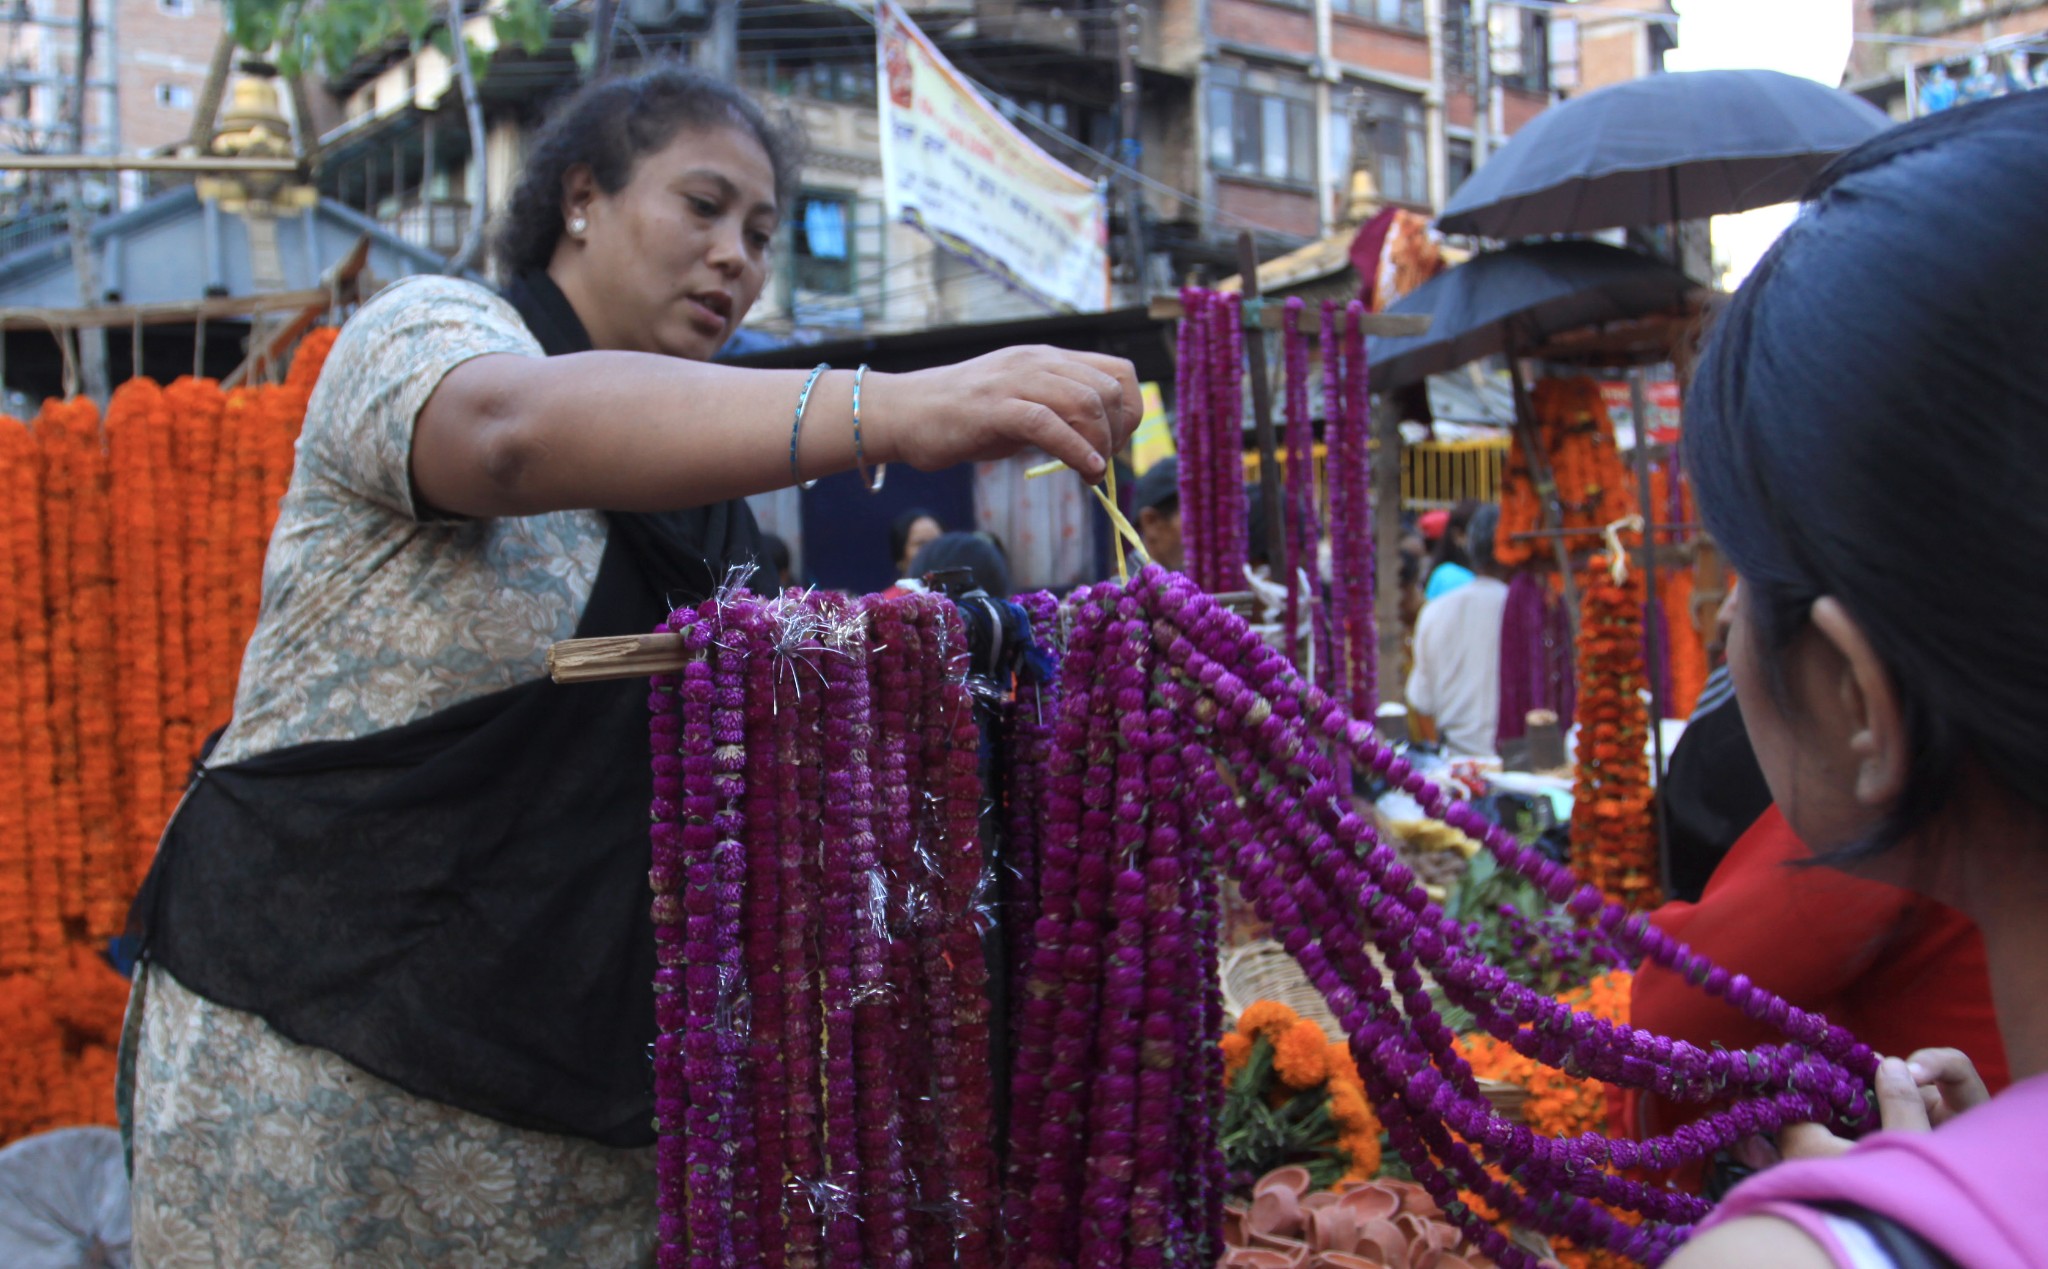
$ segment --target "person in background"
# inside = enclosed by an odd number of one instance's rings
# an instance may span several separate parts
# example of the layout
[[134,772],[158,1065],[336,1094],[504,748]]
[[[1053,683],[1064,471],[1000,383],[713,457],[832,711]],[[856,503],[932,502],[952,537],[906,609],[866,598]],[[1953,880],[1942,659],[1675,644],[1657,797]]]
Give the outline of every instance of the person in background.
[[1446,749],[1458,755],[1483,756],[1495,753],[1499,714],[1499,667],[1502,620],[1508,590],[1493,555],[1500,510],[1495,504],[1483,504],[1471,520],[1466,534],[1474,571],[1471,582],[1423,605],[1414,641],[1414,663],[1407,682],[1406,695],[1410,709],[1433,718]]
[[1772,799],[1749,739],[1725,663],[1710,674],[1685,729],[1669,757],[1657,794],[1662,801],[1667,836],[1663,870],[1666,898],[1697,903],[1710,878],[1731,849],[1769,807]]
[[[1997,540],[2002,558],[2025,561],[2048,552],[2047,326],[2038,315],[2048,285],[2048,94],[2029,92],[1895,125],[1829,165],[1804,206],[1718,318],[1688,395],[1684,455],[1703,521],[1740,579],[1727,600],[1729,666],[1753,749],[1785,824],[1822,867],[1903,890],[1966,915],[1980,933],[2010,1087],[1993,1098],[1960,1033],[1916,1051],[1882,1053],[1872,1081],[1882,1130],[1852,1145],[1820,1125],[1794,1125],[1779,1136],[1784,1161],[1737,1185],[1666,1264],[1673,1269],[1916,1265],[2048,1265],[2048,788],[2048,682],[2038,640],[2048,616],[2048,580],[2024,568],[1989,586],[1982,571],[1958,565],[1955,541]],[[1908,972],[1892,939],[1896,909],[1880,909],[1860,931],[1876,973]],[[1805,937],[1779,914],[1743,912],[1745,921],[1776,921],[1786,946]],[[1872,1010],[1903,1015],[1915,1004],[1872,996]],[[1928,980],[1917,1001],[1939,1000],[1942,984]]]
[[897,516],[891,526],[891,557],[897,578],[914,576],[909,570],[912,561],[921,549],[946,531],[935,514],[921,507],[914,507],[906,510]]
[[1427,544],[1419,527],[1410,527],[1403,532],[1399,541],[1399,612],[1406,639],[1412,640],[1424,601],[1423,576],[1428,555]]
[[774,574],[776,586],[780,589],[788,589],[796,585],[791,570],[791,551],[786,541],[778,535],[764,532],[761,536],[763,566]]
[[1434,601],[1469,583],[1477,574],[1471,555],[1470,527],[1482,504],[1469,499],[1458,504],[1446,517],[1441,535],[1437,539],[1431,567],[1427,575],[1424,601]]
[[998,541],[988,533],[955,531],[943,534],[926,544],[912,563],[906,581],[915,581],[921,584],[926,577],[952,570],[968,570],[974,585],[994,598],[1005,599],[1012,593],[1006,558]]
[[1176,456],[1167,456],[1151,466],[1139,477],[1133,497],[1136,525],[1149,557],[1164,568],[1177,571],[1183,566],[1181,518],[1178,489],[1178,462]]

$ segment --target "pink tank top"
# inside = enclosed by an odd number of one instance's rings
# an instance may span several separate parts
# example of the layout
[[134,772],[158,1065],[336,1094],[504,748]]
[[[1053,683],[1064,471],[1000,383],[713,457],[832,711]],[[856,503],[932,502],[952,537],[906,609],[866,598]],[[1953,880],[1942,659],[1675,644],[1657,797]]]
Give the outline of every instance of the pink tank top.
[[2048,1269],[2048,1074],[2018,1083],[1986,1104],[1929,1133],[1878,1133],[1837,1159],[1790,1162],[1774,1167],[1738,1185],[1702,1228],[1746,1216],[1769,1215],[1789,1221],[1820,1243],[1841,1267],[1853,1260],[1813,1203],[1844,1201],[1891,1218],[1969,1269]]

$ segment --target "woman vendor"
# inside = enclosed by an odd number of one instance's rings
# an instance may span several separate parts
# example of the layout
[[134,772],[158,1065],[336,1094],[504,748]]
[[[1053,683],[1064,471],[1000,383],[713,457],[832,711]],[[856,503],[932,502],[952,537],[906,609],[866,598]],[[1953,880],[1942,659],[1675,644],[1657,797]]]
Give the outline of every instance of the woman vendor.
[[656,1234],[651,1075],[653,945],[647,907],[645,684],[555,687],[544,681],[544,654],[557,639],[650,631],[672,604],[698,602],[760,558],[759,533],[742,497],[854,468],[875,486],[891,461],[928,469],[1040,448],[1093,479],[1139,420],[1140,394],[1129,364],[1106,357],[1024,347],[913,374],[752,371],[709,364],[760,295],[797,174],[794,144],[730,86],[668,66],[582,89],[539,135],[498,233],[504,295],[456,278],[413,279],[382,291],[345,326],[315,392],[265,567],[260,621],[246,652],[233,715],[176,816],[135,914],[145,942],[124,1040],[123,1113],[132,1135],[134,1244],[138,1265],[650,1264]]

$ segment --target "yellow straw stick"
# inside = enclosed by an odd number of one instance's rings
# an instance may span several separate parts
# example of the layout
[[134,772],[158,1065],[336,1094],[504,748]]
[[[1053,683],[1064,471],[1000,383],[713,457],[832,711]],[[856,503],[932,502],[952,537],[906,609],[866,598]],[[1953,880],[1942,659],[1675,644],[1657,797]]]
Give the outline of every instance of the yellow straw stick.
[[[1110,511],[1114,521],[1122,518],[1118,511],[1116,475],[1116,464],[1113,457],[1107,465],[1107,493],[1101,497],[1104,504]],[[1120,532],[1113,538],[1120,584],[1127,584],[1129,579],[1123,538]]]
[[1025,475],[1027,479],[1034,479],[1057,473],[1068,469],[1064,462],[1056,460],[1027,468]]
[[1122,514],[1114,502],[1100,486],[1089,486],[1100,502],[1118,535],[1119,553],[1126,541],[1141,563],[1151,562],[1144,549],[1142,538]]

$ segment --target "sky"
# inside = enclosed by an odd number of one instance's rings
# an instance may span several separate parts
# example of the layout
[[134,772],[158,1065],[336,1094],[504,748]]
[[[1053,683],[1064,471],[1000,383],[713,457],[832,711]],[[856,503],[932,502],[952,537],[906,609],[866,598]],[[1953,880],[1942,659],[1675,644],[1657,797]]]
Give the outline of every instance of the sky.
[[[1681,18],[1678,46],[1666,55],[1667,70],[1767,68],[1807,77],[1833,87],[1840,83],[1852,43],[1852,0],[1673,0]],[[1795,205],[1789,204],[1713,219],[1712,232],[1716,258],[1730,267],[1724,284],[1732,288],[1741,281],[1794,215]]]

